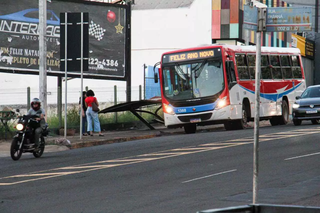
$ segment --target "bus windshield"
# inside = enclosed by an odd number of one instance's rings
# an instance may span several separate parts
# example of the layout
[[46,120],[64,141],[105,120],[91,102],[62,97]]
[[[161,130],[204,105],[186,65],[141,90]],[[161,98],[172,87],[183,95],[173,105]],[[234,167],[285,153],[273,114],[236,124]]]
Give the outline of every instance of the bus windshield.
[[220,92],[224,89],[224,79],[222,63],[221,59],[219,60],[205,60],[195,63],[176,63],[171,65],[167,65],[163,67],[163,82],[164,94],[168,99],[175,100],[186,100],[196,98],[200,98],[213,96]]

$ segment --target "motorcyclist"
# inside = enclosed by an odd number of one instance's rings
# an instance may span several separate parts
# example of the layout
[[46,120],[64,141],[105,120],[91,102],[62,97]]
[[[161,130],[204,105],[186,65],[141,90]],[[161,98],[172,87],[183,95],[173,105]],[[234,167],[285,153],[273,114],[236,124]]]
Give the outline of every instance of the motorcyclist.
[[28,112],[27,115],[36,115],[39,117],[35,118],[38,122],[39,120],[39,125],[35,130],[35,135],[34,140],[36,149],[38,149],[40,145],[40,136],[42,132],[45,125],[46,125],[45,118],[45,110],[41,108],[41,103],[40,99],[36,98],[34,98],[31,103],[31,108]]

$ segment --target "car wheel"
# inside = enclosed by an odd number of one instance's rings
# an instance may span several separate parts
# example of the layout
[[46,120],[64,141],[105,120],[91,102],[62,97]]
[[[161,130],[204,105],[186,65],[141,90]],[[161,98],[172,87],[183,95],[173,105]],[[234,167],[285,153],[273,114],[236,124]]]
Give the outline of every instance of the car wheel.
[[319,119],[313,119],[311,120],[312,124],[319,124]]
[[302,121],[300,120],[293,120],[294,125],[297,126],[301,125]]

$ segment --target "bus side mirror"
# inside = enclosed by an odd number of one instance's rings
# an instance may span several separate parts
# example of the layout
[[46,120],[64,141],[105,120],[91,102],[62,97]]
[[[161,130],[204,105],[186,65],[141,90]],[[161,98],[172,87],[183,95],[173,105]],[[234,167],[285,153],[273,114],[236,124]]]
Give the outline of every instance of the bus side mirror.
[[154,83],[158,83],[158,74],[156,73],[154,73]]
[[[153,68],[154,74],[154,82],[157,83],[158,83],[158,75],[156,71],[156,67],[161,64],[159,63],[161,62],[157,62],[154,66]],[[161,68],[158,69],[159,73],[161,72]]]

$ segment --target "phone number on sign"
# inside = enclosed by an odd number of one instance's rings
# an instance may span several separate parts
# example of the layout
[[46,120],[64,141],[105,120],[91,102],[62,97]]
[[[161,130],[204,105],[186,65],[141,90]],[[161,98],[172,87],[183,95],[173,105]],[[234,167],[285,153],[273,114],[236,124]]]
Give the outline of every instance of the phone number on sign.
[[96,58],[89,58],[89,65],[98,65],[96,66],[100,65],[101,67],[101,65],[105,66],[118,67],[119,63],[118,65],[118,60],[114,60],[104,59],[101,61],[100,61]]

